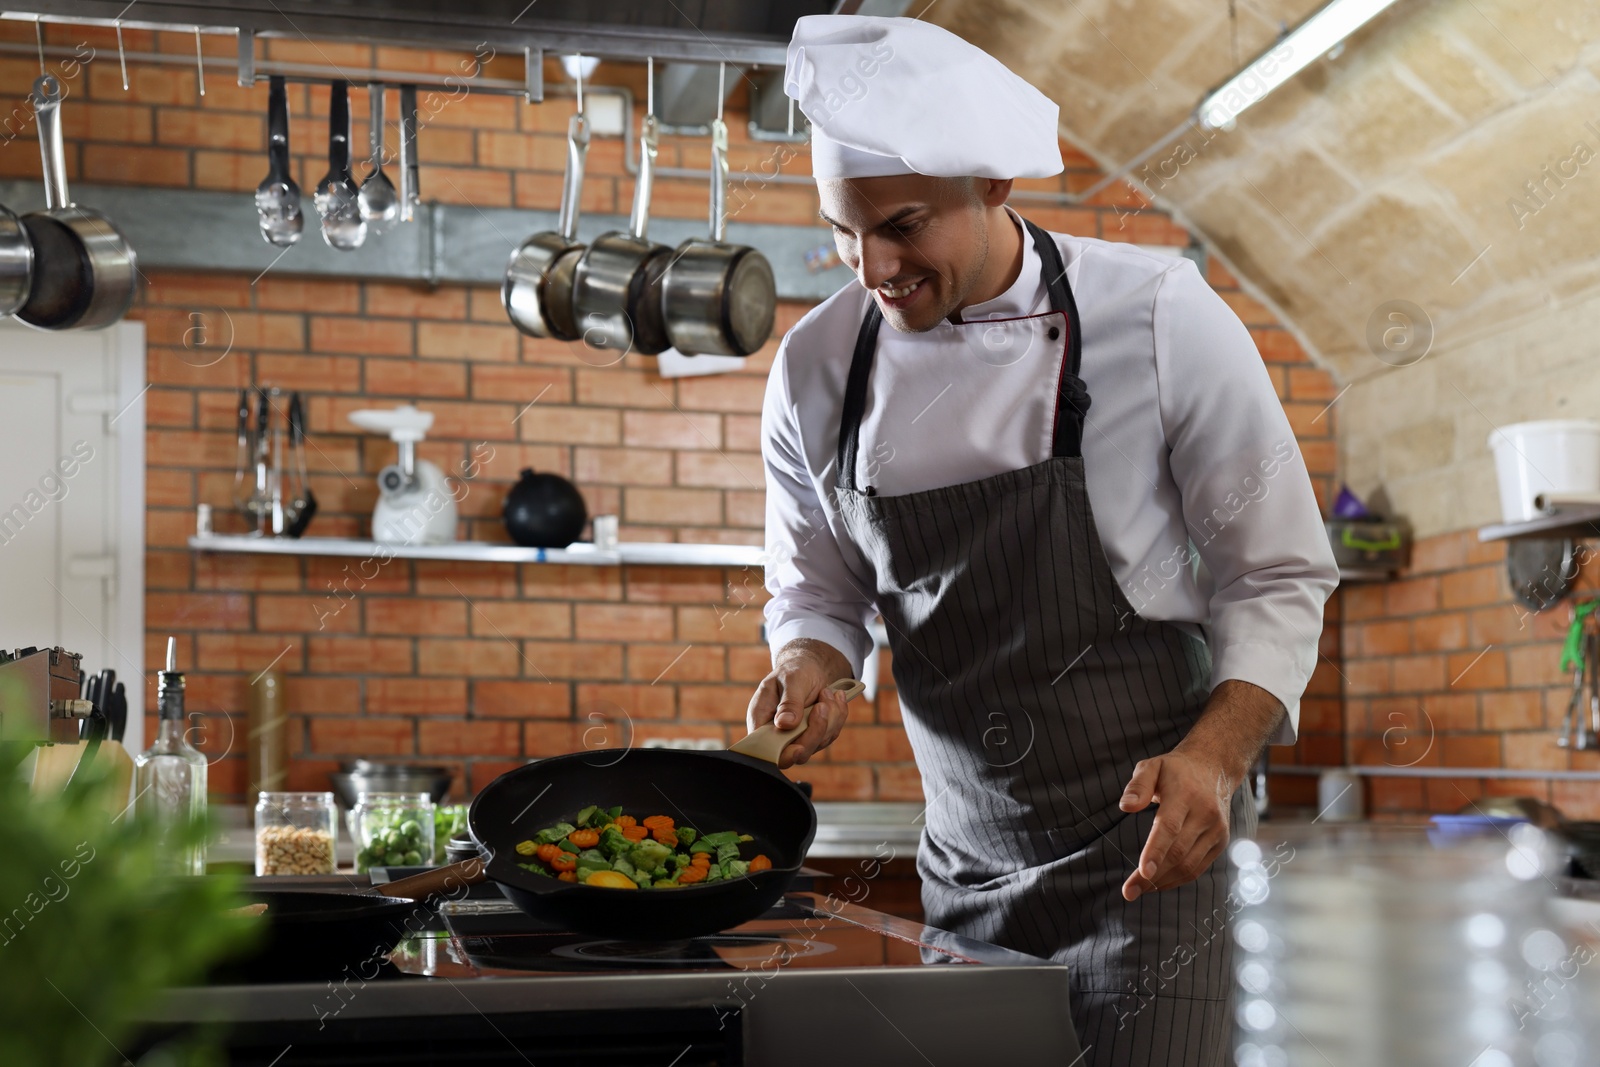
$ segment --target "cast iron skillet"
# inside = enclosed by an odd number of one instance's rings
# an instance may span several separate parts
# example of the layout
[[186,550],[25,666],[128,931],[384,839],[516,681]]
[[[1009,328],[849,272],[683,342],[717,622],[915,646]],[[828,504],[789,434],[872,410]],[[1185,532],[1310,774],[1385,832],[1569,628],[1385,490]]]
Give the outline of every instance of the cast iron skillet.
[[[593,750],[545,759],[505,773],[480,792],[469,809],[469,831],[487,862],[486,872],[507,898],[528,914],[592,936],[647,940],[679,940],[717,932],[753,919],[777,902],[797,874],[816,831],[816,813],[805,793],[769,763],[735,753],[642,748]],[[581,808],[594,804],[621,805],[629,812],[670,815],[677,823],[710,832],[732,829],[756,839],[742,851],[747,855],[766,854],[773,868],[740,879],[676,889],[608,890],[564,881],[520,869],[515,845],[543,828],[571,819]]]

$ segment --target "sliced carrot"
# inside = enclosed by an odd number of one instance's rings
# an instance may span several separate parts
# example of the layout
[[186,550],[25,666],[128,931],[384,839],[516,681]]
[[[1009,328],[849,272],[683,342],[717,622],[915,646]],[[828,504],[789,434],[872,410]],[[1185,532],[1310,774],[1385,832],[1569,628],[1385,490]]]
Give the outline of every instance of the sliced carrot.
[[577,865],[577,856],[559,849],[556,855],[547,861],[551,867],[559,872],[574,871]]
[[710,854],[705,852],[695,853],[691,860],[691,865],[705,867],[709,867],[711,860]]
[[573,870],[563,871],[557,875],[558,879],[564,882],[577,882],[577,877],[574,869]]
[[686,885],[698,883],[704,881],[708,875],[708,869],[706,865],[692,864],[679,869],[676,876],[677,882],[681,885]]
[[562,852],[559,846],[553,843],[539,844],[536,852],[537,858],[546,863],[551,863],[554,857]]
[[770,859],[762,853],[750,860],[747,869],[748,873],[754,873],[765,870],[771,869],[772,863]]
[[649,835],[650,831],[645,827],[637,825],[623,828],[621,832],[629,840],[635,842],[643,841]]
[[578,829],[568,835],[568,840],[574,845],[581,849],[591,848],[598,844],[599,838],[598,831],[591,829]]
[[642,821],[642,825],[653,830],[662,827],[669,829],[674,828],[675,822],[671,817],[663,815],[657,815],[644,818]]
[[671,848],[676,848],[679,843],[679,839],[677,833],[671,828],[663,828],[658,826],[653,829],[652,834],[655,840]]
[[632,815],[620,815],[613,823],[620,829],[625,829],[637,825],[637,821]]

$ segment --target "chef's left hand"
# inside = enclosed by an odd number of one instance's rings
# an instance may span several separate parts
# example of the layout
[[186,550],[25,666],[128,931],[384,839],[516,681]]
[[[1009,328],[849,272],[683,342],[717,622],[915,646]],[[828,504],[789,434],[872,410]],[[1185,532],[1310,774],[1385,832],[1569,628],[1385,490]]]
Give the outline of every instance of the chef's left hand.
[[1123,885],[1123,897],[1130,902],[1147,892],[1167,889],[1188,883],[1203,873],[1227,846],[1229,838],[1229,805],[1236,783],[1223,767],[1200,755],[1185,752],[1181,748],[1138,763],[1119,804],[1123,812],[1139,812],[1155,802],[1160,806],[1139,859],[1138,867]]

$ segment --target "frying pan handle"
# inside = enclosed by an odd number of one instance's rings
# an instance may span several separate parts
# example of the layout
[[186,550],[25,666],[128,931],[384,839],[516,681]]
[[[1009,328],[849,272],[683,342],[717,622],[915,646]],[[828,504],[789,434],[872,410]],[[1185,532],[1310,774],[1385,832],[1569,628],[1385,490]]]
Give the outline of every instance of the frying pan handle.
[[[813,704],[805,708],[797,725],[785,730],[778,729],[769,721],[729,747],[731,750],[776,764],[784,748],[806,729],[812,709],[818,705]],[[846,702],[865,690],[864,683],[852,678],[843,678],[835,681],[825,688],[842,694]]]
[[417,900],[422,900],[435,895],[452,896],[461,889],[481,883],[487,878],[487,862],[479,856],[471,859],[440,867],[381,885],[377,889],[382,895]]
[[629,232],[635,239],[644,240],[647,236],[654,167],[658,152],[658,122],[654,114],[645,116],[642,122],[640,140],[639,172],[637,177]]
[[580,112],[569,119],[568,136],[568,156],[558,222],[558,229],[562,237],[571,244],[575,239],[577,230],[586,155],[590,139],[590,128],[586,116]]
[[69,194],[60,113],[61,87],[57,77],[44,73],[34,82],[33,96],[38,128],[47,209],[53,211],[72,207]]
[[714,243],[724,241],[726,218],[726,187],[728,171],[727,155],[728,149],[728,130],[725,122],[719,117],[711,123],[711,143],[710,238]]
[[400,88],[400,221],[413,221],[414,209],[419,199],[417,147],[417,90],[415,85],[407,85]]

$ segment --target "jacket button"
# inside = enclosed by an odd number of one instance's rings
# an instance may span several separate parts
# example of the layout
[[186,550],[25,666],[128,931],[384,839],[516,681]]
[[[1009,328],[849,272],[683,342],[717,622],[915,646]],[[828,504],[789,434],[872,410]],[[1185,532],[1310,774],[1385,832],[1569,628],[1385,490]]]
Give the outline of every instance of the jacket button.
[[1048,329],[1047,334],[1048,339],[1053,341],[1059,339],[1060,335],[1060,328],[1053,326]]

